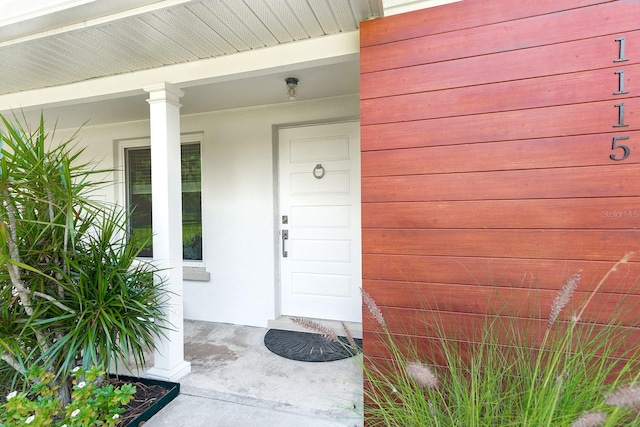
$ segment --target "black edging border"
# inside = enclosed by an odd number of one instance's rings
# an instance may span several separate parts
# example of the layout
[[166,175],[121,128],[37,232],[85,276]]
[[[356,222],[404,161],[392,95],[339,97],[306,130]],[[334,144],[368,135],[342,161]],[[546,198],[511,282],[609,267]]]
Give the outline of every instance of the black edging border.
[[167,389],[167,393],[143,412],[122,427],[139,427],[141,422],[146,422],[180,394],[180,385],[179,383],[140,377],[134,377],[123,375],[117,375],[111,374],[109,378],[116,378],[119,380],[126,382],[139,382],[148,386],[156,385]]

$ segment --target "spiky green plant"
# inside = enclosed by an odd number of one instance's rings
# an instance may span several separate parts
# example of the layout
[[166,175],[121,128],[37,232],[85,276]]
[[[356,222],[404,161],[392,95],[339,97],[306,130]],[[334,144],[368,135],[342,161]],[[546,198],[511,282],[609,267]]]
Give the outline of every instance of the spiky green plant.
[[126,238],[126,216],[117,206],[97,201],[92,196],[95,190],[104,184],[101,179],[108,172],[81,161],[83,151],[75,145],[75,136],[54,145],[42,117],[36,130],[32,131],[15,116],[10,120],[0,115],[3,128],[0,132],[1,155],[0,162],[0,356],[4,365],[0,373],[11,367],[17,374],[24,374],[33,364],[43,366],[55,375],[62,402],[69,400],[69,372],[79,363],[107,370],[111,361],[133,354],[136,364],[143,364],[145,350],[154,346],[154,338],[164,333],[164,306],[167,295],[157,269],[136,259],[144,242]]

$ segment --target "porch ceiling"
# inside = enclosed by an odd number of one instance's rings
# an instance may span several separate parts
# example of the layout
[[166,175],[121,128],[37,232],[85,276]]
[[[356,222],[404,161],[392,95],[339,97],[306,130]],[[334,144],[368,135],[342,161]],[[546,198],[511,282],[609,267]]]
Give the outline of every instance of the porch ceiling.
[[49,21],[40,20],[40,32],[28,33],[34,27],[27,22],[16,23],[0,29],[0,63],[3,67],[0,82],[0,95],[66,84],[222,56],[335,34],[357,30],[361,21],[381,14],[378,0],[226,0],[161,1],[151,4],[147,1],[137,0],[129,4],[139,7],[102,16],[105,0],[99,0],[82,7],[81,13],[70,14],[80,8],[71,8],[64,13],[72,20],[51,30]]

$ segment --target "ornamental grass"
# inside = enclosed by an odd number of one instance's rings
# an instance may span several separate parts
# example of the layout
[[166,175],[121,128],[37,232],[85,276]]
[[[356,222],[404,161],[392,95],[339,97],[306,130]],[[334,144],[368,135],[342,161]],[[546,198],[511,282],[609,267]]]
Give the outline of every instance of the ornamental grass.
[[580,282],[580,274],[572,275],[560,290],[553,304],[539,345],[531,345],[538,331],[524,330],[517,318],[499,314],[486,315],[481,329],[467,338],[447,336],[442,325],[435,325],[435,354],[422,354],[409,339],[390,332],[381,310],[367,293],[363,291],[364,305],[382,329],[381,336],[391,361],[385,362],[364,357],[365,420],[368,426],[450,426],[471,427],[482,426],[555,427],[640,426],[640,365],[636,323],[631,326],[618,320],[629,315],[630,308],[622,309],[605,325],[583,320],[585,310],[613,271],[629,260],[631,254],[627,254],[607,272],[567,322],[558,320]]
[[[583,318],[586,310],[612,273],[632,256],[630,252],[614,265],[600,280],[573,314],[563,313],[582,279],[579,273],[572,275],[558,292],[542,331],[527,329],[521,318],[501,314],[499,309],[492,314],[485,315],[481,327],[470,335],[452,336],[446,333],[442,322],[424,324],[433,337],[431,351],[427,354],[419,350],[409,333],[404,335],[390,329],[382,311],[370,295],[362,291],[364,306],[380,327],[379,338],[384,344],[387,359],[374,358],[364,353],[362,360],[364,379],[364,418],[367,426],[428,427],[508,427],[553,427],[640,426],[640,362],[637,307],[621,307],[606,324],[591,322]],[[321,326],[306,324],[307,328],[318,331]]]

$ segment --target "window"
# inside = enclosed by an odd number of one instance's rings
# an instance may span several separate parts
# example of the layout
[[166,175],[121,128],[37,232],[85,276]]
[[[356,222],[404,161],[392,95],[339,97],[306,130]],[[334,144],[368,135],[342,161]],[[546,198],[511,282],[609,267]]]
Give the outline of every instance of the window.
[[[182,212],[183,250],[183,260],[199,261],[203,260],[202,247],[202,218],[200,142],[194,143],[181,144]],[[131,213],[128,226],[133,239],[144,239],[152,237],[152,203],[151,180],[151,152],[149,147],[131,147],[125,149],[127,207]],[[153,257],[153,242],[149,241],[142,251],[140,255],[144,257]]]

